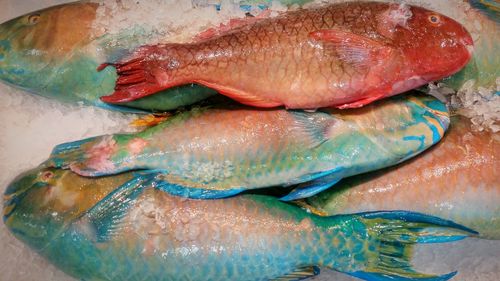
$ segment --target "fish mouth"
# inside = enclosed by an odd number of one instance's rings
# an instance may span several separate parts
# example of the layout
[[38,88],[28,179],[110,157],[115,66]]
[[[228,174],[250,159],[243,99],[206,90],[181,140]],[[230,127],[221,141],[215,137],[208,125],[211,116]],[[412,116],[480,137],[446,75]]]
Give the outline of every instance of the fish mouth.
[[472,57],[474,53],[474,45],[465,45],[465,47],[469,53],[470,57]]
[[450,120],[449,116],[440,112],[436,112],[438,111],[433,112],[431,111],[438,119],[441,124],[441,125],[445,131],[448,130],[450,124]]
[[471,58],[474,52],[474,41],[471,35],[467,33],[465,37],[464,35],[460,40],[460,42],[465,48],[469,53],[470,57],[471,55]]
[[42,187],[47,185],[47,183],[41,182],[35,182],[36,174],[29,172],[15,179],[10,183],[5,192],[3,196],[3,219],[6,224],[8,219],[14,212],[19,204],[32,188],[37,187]]

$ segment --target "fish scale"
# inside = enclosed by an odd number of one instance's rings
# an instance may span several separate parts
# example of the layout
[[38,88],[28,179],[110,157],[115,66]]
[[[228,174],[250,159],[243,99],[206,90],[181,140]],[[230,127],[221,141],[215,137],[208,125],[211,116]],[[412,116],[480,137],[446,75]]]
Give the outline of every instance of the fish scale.
[[[158,183],[165,191],[186,197],[203,199],[228,197],[242,191],[273,186],[286,186],[304,184],[282,199],[287,200],[308,197],[333,185],[342,178],[394,165],[412,157],[438,142],[445,132],[449,123],[448,112],[445,105],[432,97],[407,95],[393,98],[359,109],[347,112],[333,110],[321,112],[309,112],[278,110],[258,110],[235,106],[217,106],[183,112],[139,133],[101,136],[71,143],[61,144],[55,148],[45,165],[68,169],[85,176],[100,176],[140,169],[146,173],[160,170],[162,175]],[[311,189],[305,193],[309,185]]]
[[[471,56],[470,47],[473,43],[469,34],[460,24],[451,19],[428,10],[411,6],[371,2],[354,3],[350,2],[330,5],[313,9],[306,9],[285,13],[275,18],[253,19],[219,35],[196,42],[184,44],[166,44],[140,47],[132,54],[116,62],[103,64],[115,66],[119,75],[114,93],[101,99],[106,102],[113,103],[128,102],[174,86],[190,83],[196,83],[216,89],[221,93],[245,104],[260,107],[314,108],[334,106],[342,108],[359,107],[381,98],[397,94],[453,74],[465,66]],[[441,22],[430,22],[431,18]],[[442,42],[453,42],[444,46]]]
[[377,210],[383,209],[388,210],[404,209],[416,211],[421,211],[453,220],[474,228],[479,231],[482,238],[493,239],[500,239],[499,223],[500,211],[500,179],[497,172],[500,166],[500,142],[496,139],[494,134],[487,132],[476,132],[471,129],[472,122],[462,117],[454,117],[451,128],[443,140],[428,152],[408,162],[389,169],[344,180],[335,188],[308,199],[309,204],[327,214],[331,214]]
[[[431,242],[435,239],[445,242],[461,239],[476,232],[449,221],[416,213],[396,212],[383,212],[324,217],[319,217],[293,205],[281,202],[273,197],[257,195],[244,195],[222,200],[193,200],[171,195],[159,189],[149,178],[137,179],[132,171],[109,177],[95,178],[81,177],[66,170],[38,167],[19,176],[8,187],[4,197],[4,222],[17,238],[28,244],[62,270],[77,278],[87,280],[267,280],[295,280],[313,276],[319,273],[317,266],[323,266],[367,280],[393,280],[397,278],[413,278],[424,281],[440,281],[450,279],[455,273],[439,276],[427,275],[413,271],[410,264],[411,251],[415,244]],[[77,199],[61,204],[68,194],[75,194]],[[388,254],[395,260],[392,265],[383,264]],[[54,188],[60,189],[57,193],[46,192]]]

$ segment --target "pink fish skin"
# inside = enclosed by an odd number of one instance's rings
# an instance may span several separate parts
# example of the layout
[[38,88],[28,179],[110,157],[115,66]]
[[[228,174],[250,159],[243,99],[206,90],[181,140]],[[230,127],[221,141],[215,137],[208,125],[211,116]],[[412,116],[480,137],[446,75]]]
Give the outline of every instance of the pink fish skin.
[[110,103],[128,102],[174,86],[190,83],[196,83],[216,89],[222,94],[248,105],[260,107],[284,106],[288,108],[313,109],[323,107],[356,108],[385,97],[397,94],[456,73],[465,66],[471,57],[473,41],[466,29],[451,18],[423,8],[405,5],[371,2],[350,2],[285,13],[278,17],[255,20],[208,39],[186,44],[169,44],[141,47],[132,54],[119,62],[110,64],[115,66],[119,75],[114,94],[102,97],[103,101]]
[[340,183],[336,188],[318,195],[308,200],[308,204],[322,211],[324,215],[377,210],[401,210],[416,211],[452,220],[478,231],[481,238],[494,239],[500,239],[500,135],[487,132],[472,132],[470,128],[470,120],[463,118],[452,119],[451,128],[441,142],[436,145],[427,152],[407,162],[386,170],[348,179]]

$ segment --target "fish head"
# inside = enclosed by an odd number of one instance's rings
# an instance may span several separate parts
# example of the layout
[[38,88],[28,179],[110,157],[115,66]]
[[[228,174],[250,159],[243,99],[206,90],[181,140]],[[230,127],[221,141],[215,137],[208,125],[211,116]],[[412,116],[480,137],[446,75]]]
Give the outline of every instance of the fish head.
[[44,249],[54,238],[67,229],[70,225],[81,217],[120,184],[114,181],[121,181],[123,176],[104,178],[84,178],[68,170],[57,169],[40,166],[16,177],[8,187],[4,195],[3,220],[8,229],[20,240],[26,243],[36,250]]
[[442,139],[450,124],[450,116],[446,105],[434,97],[413,91],[407,94],[395,96],[343,114],[341,118],[363,124],[362,135],[367,136],[370,141],[380,148],[380,153],[386,154],[397,163],[407,160],[422,152],[438,142]]
[[456,21],[444,15],[421,7],[408,6],[401,4],[399,12],[395,12],[392,16],[396,26],[393,39],[396,45],[400,46],[407,62],[406,70],[410,70],[409,75],[424,81],[429,82],[442,79],[456,73],[466,66],[472,57],[474,46],[473,39],[465,27]]
[[424,151],[437,143],[443,138],[450,125],[450,116],[448,108],[445,103],[432,96],[421,94],[413,93],[400,99],[396,99],[396,104],[402,107],[401,111],[395,108],[394,110],[399,112],[399,118],[401,126],[395,131],[393,136],[395,140],[393,148],[391,147],[393,153],[404,156],[399,162],[405,161]]
[[0,25],[0,79],[9,84],[34,92],[38,92],[44,89],[58,71],[62,71],[64,64],[70,61],[72,57],[78,55],[78,50],[92,40],[92,23],[95,17],[97,4],[93,3],[72,3],[57,6],[31,13],[8,21]]

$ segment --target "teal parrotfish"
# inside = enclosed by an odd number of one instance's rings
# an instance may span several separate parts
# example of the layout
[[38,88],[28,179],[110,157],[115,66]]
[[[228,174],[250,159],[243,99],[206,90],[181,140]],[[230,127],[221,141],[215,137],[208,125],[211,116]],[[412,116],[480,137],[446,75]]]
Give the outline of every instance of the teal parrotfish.
[[415,156],[439,141],[447,130],[449,123],[449,115],[445,105],[433,97],[418,95],[406,95],[378,102],[364,108],[350,111],[332,110],[313,112],[278,110],[257,110],[252,108],[224,106],[193,109],[174,116],[156,126],[134,134],[106,135],[63,144],[56,146],[45,165],[70,169],[83,176],[98,176],[109,175],[131,170],[155,171],[162,170],[157,182],[166,192],[195,199],[203,198],[207,199],[228,197],[246,190],[275,186],[290,186],[301,184],[282,200],[291,200],[308,197],[334,185],[342,178],[394,165]]
[[99,72],[96,70],[103,59],[112,59],[139,45],[152,41],[156,31],[145,24],[124,27],[120,30],[112,33],[106,30],[106,26],[97,24],[98,13],[108,12],[103,6],[93,1],[82,1],[53,7],[21,16],[0,25],[0,80],[9,84],[39,95],[70,103],[81,103],[124,111],[133,111],[126,107],[148,110],[169,110],[194,103],[215,94],[213,90],[192,85],[185,85],[168,91],[168,95],[162,95],[123,105],[127,107],[109,105],[100,101],[99,97],[108,93],[113,89],[116,73],[107,70]]
[[194,200],[173,196],[157,188],[153,182],[135,177],[133,171],[109,177],[95,178],[81,177],[67,170],[47,168],[37,168],[21,175],[12,182],[5,192],[3,218],[6,226],[15,236],[65,272],[77,278],[90,281],[135,280],[301,280],[319,273],[318,266],[330,268],[362,279],[383,281],[400,280],[444,281],[453,277],[455,272],[439,276],[420,273],[413,269],[410,261],[414,244],[456,241],[476,233],[472,230],[452,222],[421,214],[400,211],[367,213],[326,217],[317,216],[269,196],[248,194],[222,200]]
[[471,130],[471,122],[464,118],[458,118],[454,117],[449,130],[443,140],[428,151],[406,162],[392,168],[350,178],[343,180],[334,188],[307,199],[306,203],[322,214],[327,215],[378,210],[399,210],[400,208],[446,218],[472,228],[479,232],[480,237],[490,239],[500,239],[500,178],[498,174],[500,170],[500,140],[497,134],[486,132],[475,132]]

